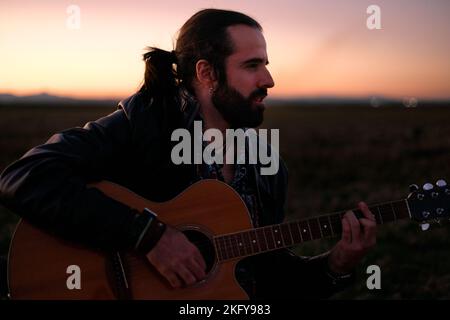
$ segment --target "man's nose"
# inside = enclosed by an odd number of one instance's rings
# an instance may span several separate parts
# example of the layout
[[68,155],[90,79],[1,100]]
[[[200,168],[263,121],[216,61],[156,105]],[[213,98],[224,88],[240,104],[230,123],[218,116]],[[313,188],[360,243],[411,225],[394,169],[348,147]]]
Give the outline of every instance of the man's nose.
[[264,70],[260,80],[259,87],[270,88],[274,87],[275,84],[273,79],[268,69],[266,68],[264,68]]

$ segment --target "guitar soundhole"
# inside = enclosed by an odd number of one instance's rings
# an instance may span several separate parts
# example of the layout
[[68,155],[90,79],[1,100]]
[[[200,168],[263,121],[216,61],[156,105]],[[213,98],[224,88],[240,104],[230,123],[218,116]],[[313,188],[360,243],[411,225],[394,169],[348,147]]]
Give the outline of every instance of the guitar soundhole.
[[215,256],[216,256],[213,244],[210,238],[201,232],[196,230],[185,230],[183,232],[188,239],[198,248],[204,259],[207,267],[206,269],[206,273],[209,273],[214,265],[215,261]]

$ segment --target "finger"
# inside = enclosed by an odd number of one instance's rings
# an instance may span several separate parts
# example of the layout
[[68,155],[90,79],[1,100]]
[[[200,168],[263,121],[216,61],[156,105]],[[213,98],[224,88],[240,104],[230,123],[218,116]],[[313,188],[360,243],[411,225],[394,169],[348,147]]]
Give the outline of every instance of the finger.
[[348,243],[351,243],[351,228],[349,223],[345,217],[342,220],[342,240]]
[[362,218],[359,220],[363,228],[364,232],[363,230],[364,238],[365,242],[370,244],[374,242],[376,237],[376,223],[375,221],[364,218]]
[[189,269],[184,265],[179,265],[176,270],[176,271],[178,275],[183,281],[186,285],[191,285],[197,282],[195,277]]
[[177,288],[181,287],[182,284],[180,280],[175,273],[171,272],[167,272],[162,274],[173,288]]
[[375,217],[371,211],[370,210],[365,202],[359,202],[358,205],[359,208],[362,212],[365,218],[375,221]]
[[204,272],[206,269],[206,263],[202,255],[198,249],[196,248],[195,247],[195,251],[193,256],[195,260],[199,265]]
[[189,266],[188,264],[189,269],[194,275],[195,276],[197,281],[203,280],[205,277],[205,272],[203,268],[199,265],[195,259],[191,259],[190,261],[189,259]]
[[361,226],[353,211],[348,211],[345,215],[347,218],[350,225],[351,229],[352,242],[360,242],[361,240]]

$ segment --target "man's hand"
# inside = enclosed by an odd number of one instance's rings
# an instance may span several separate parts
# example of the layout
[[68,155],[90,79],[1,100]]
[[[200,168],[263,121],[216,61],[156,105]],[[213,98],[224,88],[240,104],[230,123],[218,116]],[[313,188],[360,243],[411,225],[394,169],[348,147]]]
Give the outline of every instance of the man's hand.
[[178,288],[184,285],[191,285],[205,278],[206,265],[204,260],[197,247],[192,244],[183,233],[167,225],[166,230],[154,248],[147,254],[147,258],[158,271],[162,275],[167,279],[172,287]]
[[360,202],[357,207],[363,212],[364,217],[358,220],[352,211],[347,211],[342,220],[342,238],[331,251],[328,261],[329,267],[332,272],[338,274],[344,274],[349,273],[353,270],[363,257],[376,243],[376,223],[375,218],[364,202]]

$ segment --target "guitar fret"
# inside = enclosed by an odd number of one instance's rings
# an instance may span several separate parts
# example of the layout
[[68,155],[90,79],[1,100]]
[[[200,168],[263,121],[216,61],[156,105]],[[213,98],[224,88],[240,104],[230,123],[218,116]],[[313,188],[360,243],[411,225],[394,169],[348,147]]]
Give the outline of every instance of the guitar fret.
[[283,242],[285,246],[290,246],[294,243],[290,234],[289,228],[287,224],[285,223],[283,224],[280,225],[280,226],[282,234]]
[[267,244],[263,230],[259,229],[256,230],[258,242],[260,246],[261,251],[267,251],[268,247]]
[[250,236],[248,232],[249,231],[242,233],[244,242],[244,246],[245,246],[248,253],[250,255],[254,253],[253,248],[251,244]]
[[214,239],[216,251],[217,256],[219,261],[223,261],[224,259],[221,247],[220,246],[220,240],[221,238],[219,237],[215,237]]
[[273,249],[277,246],[275,246],[275,242],[273,234],[273,231],[271,226],[267,227],[265,227],[263,228],[267,241],[268,247],[269,249]]
[[376,206],[378,213],[378,219],[379,217],[378,221],[376,218],[377,223],[380,224],[384,224],[384,223],[380,209],[380,207],[378,206]]
[[291,241],[291,245],[294,245],[296,243],[294,239],[290,225],[290,223],[286,223],[287,231],[288,232],[290,237],[288,238],[290,238],[292,242]]
[[331,220],[331,216],[327,216],[330,227],[331,235],[334,236],[335,236],[335,235],[332,224]]
[[234,240],[233,247],[233,252],[235,253],[235,257],[237,257],[241,256],[241,254],[239,248],[238,234],[234,234],[233,236],[232,234],[232,240]]
[[257,240],[257,236],[255,230],[250,230],[252,231],[249,231],[251,238],[251,244],[253,249],[255,253],[257,253],[261,251],[259,247],[259,244]]
[[228,235],[227,237],[226,235],[224,243],[228,258],[234,258],[233,252],[232,249],[231,242]]
[[302,243],[303,242],[305,241],[302,234],[302,230],[301,225],[299,220],[296,224],[298,230],[301,238]]
[[290,222],[289,225],[291,232],[292,238],[295,244],[301,243],[302,241],[301,235],[300,231],[298,227],[298,223],[294,222]]
[[233,253],[231,240],[229,235],[228,235],[226,236],[225,237],[225,245],[227,252],[228,257],[230,258],[234,258],[234,254]]
[[245,248],[245,253],[246,255],[250,255],[254,253],[253,252],[250,244],[248,240],[248,237],[247,232],[242,232],[241,235],[243,246],[244,250]]
[[226,259],[230,258],[230,257],[227,247],[228,247],[226,241],[226,236],[223,236],[222,239],[222,245],[224,254],[223,254],[225,258]]
[[301,226],[300,225],[300,221],[298,221],[294,224],[296,224],[296,226],[301,238],[301,242],[302,242],[306,241],[303,239]]
[[227,236],[228,240],[229,246],[228,250],[229,249],[231,253],[231,258],[235,258],[235,257],[239,256],[237,249],[233,243],[234,236],[233,235],[229,235]]
[[301,229],[301,233],[303,241],[308,241],[312,239],[310,230],[309,225],[306,221],[301,221],[299,222]]
[[242,234],[240,233],[237,234],[238,247],[240,256],[245,256],[246,254],[246,252],[242,237]]
[[335,236],[336,235],[340,235],[342,232],[342,219],[340,214],[334,214],[329,217]]
[[228,257],[225,245],[225,240],[223,236],[217,239],[217,240],[219,244],[219,249],[221,253],[222,259],[224,260],[228,259]]
[[317,218],[312,218],[308,220],[307,221],[307,222],[310,228],[311,234],[313,239],[318,239],[322,238],[322,234],[320,230],[319,222],[318,222]]
[[238,256],[237,248],[235,247],[234,240],[234,235],[228,235],[229,249],[231,252],[231,257],[234,258]]
[[318,217],[318,219],[319,227],[321,231],[322,237],[328,237],[332,235],[330,229],[328,217],[321,216],[323,217]]
[[380,211],[383,221],[383,223],[394,221],[394,219],[392,209],[390,205],[388,204],[384,204],[379,206]]
[[262,233],[264,237],[265,243],[268,251],[270,249],[269,246],[269,244],[268,239],[266,235],[265,228],[261,228]]
[[401,219],[406,218],[410,218],[409,213],[405,200],[400,200],[402,201],[397,201],[393,203],[396,209],[397,214],[397,218]]
[[281,234],[279,225],[274,225],[272,228],[273,230],[275,242],[275,247],[278,248],[283,247],[283,240]]
[[309,220],[306,220],[306,223],[308,227],[310,237],[312,238],[310,239],[314,239],[314,237],[312,233],[310,223],[309,225]]
[[395,222],[397,219],[397,218],[395,210],[393,206],[392,201],[390,204],[392,212],[393,212],[394,220]]

